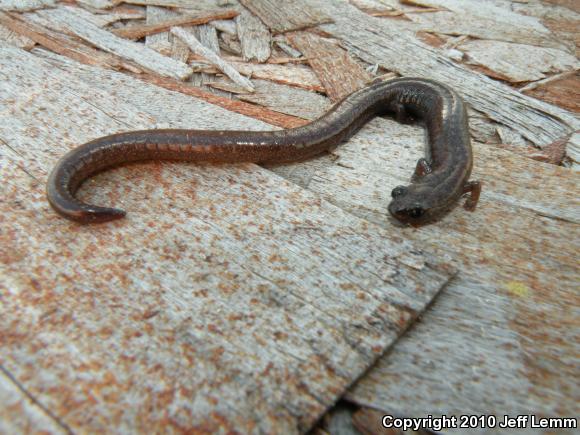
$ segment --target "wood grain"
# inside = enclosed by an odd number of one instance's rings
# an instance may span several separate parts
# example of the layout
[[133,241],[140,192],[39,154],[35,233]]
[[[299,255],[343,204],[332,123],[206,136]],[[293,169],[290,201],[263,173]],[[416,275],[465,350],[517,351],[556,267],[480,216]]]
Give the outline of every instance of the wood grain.
[[575,130],[580,129],[580,122],[569,112],[523,95],[509,87],[454,63],[437,50],[422,43],[415,37],[383,22],[379,19],[367,16],[355,8],[343,3],[325,3],[328,10],[334,10],[335,23],[322,25],[325,31],[342,40],[342,45],[367,62],[379,65],[403,75],[426,77],[446,83],[459,92],[472,107],[514,130],[538,147],[545,146]]
[[64,55],[79,62],[94,65],[98,65],[107,68],[119,69],[124,68],[137,73],[144,72],[138,66],[117,56],[97,50],[70,37],[37,24],[24,17],[11,15],[0,11],[0,23],[8,29],[21,36],[29,39],[40,45],[49,49],[56,53]]
[[236,18],[237,33],[240,39],[242,54],[245,61],[249,61],[254,60],[260,63],[264,62],[270,57],[271,53],[270,47],[271,41],[271,36],[267,27],[255,16],[246,10],[243,10],[241,14]]
[[580,62],[572,55],[558,49],[495,41],[474,40],[461,43],[458,48],[466,54],[468,64],[483,66],[502,79],[513,83],[537,81],[551,74],[572,71],[580,68]]
[[580,113],[580,72],[576,71],[551,77],[547,80],[536,82],[530,86],[526,86],[521,92],[552,104],[556,104],[573,112]]
[[48,7],[54,7],[56,2],[53,0],[0,0],[0,11],[17,11],[22,12],[27,11],[31,11]]
[[53,23],[58,27],[65,27],[68,31],[95,46],[105,51],[136,63],[160,75],[183,80],[190,76],[193,71],[184,63],[162,55],[138,43],[126,40],[98,27],[89,21],[85,20],[73,8],[64,6],[56,9],[38,11],[35,13],[49,23]]
[[305,90],[261,80],[254,80],[255,92],[251,94],[244,94],[238,96],[241,100],[251,102],[288,115],[298,116],[305,119],[312,120],[316,119],[323,115],[332,105],[330,100],[322,95],[311,92]]
[[0,409],[0,432],[6,434],[34,434],[42,432],[63,435],[69,433],[68,428],[53,415],[52,415],[30,396],[7,371],[0,366],[0,401],[3,405]]
[[215,66],[225,74],[233,81],[250,92],[254,92],[254,87],[251,81],[242,75],[230,64],[221,58],[220,56],[210,49],[201,44],[197,38],[192,34],[179,27],[173,27],[170,31],[175,36],[179,38],[188,45],[192,52],[202,57]]
[[332,22],[332,18],[320,9],[313,6],[312,3],[304,0],[294,0],[290,2],[283,0],[239,0],[242,4],[258,17],[275,33],[283,33],[289,31],[302,29],[315,26],[322,23]]
[[321,81],[330,99],[335,102],[340,100],[344,97],[368,84],[371,78],[371,74],[364,70],[346,51],[336,44],[311,33],[303,32],[297,32],[288,35],[290,42],[301,52],[307,57],[309,63]]
[[406,14],[417,25],[415,29],[450,35],[467,35],[482,39],[486,39],[563,49],[568,46],[554,36],[536,17],[515,13],[510,3],[504,5],[470,0],[405,0],[405,3],[441,8],[445,11],[432,13]]
[[128,39],[138,39],[148,35],[167,31],[172,27],[176,26],[195,25],[205,24],[213,20],[224,19],[229,19],[239,15],[238,11],[231,9],[224,9],[222,10],[216,10],[206,11],[191,15],[172,18],[152,24],[136,25],[120,29],[116,29],[112,31],[115,35]]
[[[529,160],[505,150],[475,142],[474,178],[483,182],[483,191],[477,210],[471,214],[458,206],[441,221],[420,229],[404,228],[400,232],[403,237],[417,242],[427,250],[435,248],[441,258],[453,258],[460,272],[424,315],[400,340],[392,353],[385,356],[347,395],[351,401],[378,409],[386,414],[408,416],[475,414],[514,415],[530,412],[540,415],[565,416],[578,414],[578,391],[571,382],[578,377],[578,365],[571,362],[579,351],[578,270],[575,252],[579,249],[580,231],[579,202],[577,197],[580,175],[571,170]],[[276,172],[320,194],[330,202],[362,218],[388,228],[387,208],[390,190],[397,185],[408,183],[418,158],[423,155],[424,132],[420,127],[402,125],[392,120],[374,119],[349,142],[333,151],[331,158],[306,162],[298,168],[291,166],[275,168]]]
[[235,430],[246,433],[296,433],[306,431],[335,400],[402,332],[453,274],[453,270],[390,232],[357,218],[255,165],[141,164],[106,172],[81,189],[81,196],[97,203],[121,203],[129,212],[128,219],[109,226],[80,226],[62,219],[49,209],[43,192],[48,169],[66,150],[89,139],[122,130],[161,127],[260,129],[265,125],[188,97],[151,87],[124,75],[80,65],[71,73],[22,50],[1,47],[3,83],[0,99],[12,101],[11,110],[0,113],[1,173],[7,183],[1,207],[2,235],[2,277],[11,290],[2,299],[0,362],[23,387],[74,432],[130,431],[151,433],[164,430],[213,432]]
[[[15,32],[4,26],[0,24],[0,40],[10,45],[25,49],[30,49],[36,44],[33,40],[27,37]],[[0,21],[5,15],[0,11]]]

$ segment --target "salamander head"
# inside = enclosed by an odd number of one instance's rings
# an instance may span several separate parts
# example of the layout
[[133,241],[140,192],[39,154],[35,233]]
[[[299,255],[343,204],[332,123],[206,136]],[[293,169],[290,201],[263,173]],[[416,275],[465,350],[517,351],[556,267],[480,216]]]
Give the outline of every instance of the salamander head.
[[407,186],[397,186],[391,193],[393,199],[389,205],[388,209],[391,215],[400,222],[418,226],[433,220],[437,217],[434,212],[436,209],[431,205],[429,200],[430,196],[430,187],[423,185],[413,185]]

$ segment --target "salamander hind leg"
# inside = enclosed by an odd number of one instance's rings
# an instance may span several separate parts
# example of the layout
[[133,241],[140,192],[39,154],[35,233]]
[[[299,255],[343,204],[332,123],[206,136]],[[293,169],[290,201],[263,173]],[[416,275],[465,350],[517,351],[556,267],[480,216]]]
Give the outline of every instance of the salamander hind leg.
[[414,117],[409,113],[404,104],[400,103],[393,103],[391,106],[393,111],[395,120],[400,123],[405,124],[410,124],[414,122]]
[[463,192],[464,194],[468,193],[470,194],[465,203],[464,208],[469,211],[474,211],[478,202],[481,192],[482,187],[482,183],[478,181],[469,181],[464,185]]

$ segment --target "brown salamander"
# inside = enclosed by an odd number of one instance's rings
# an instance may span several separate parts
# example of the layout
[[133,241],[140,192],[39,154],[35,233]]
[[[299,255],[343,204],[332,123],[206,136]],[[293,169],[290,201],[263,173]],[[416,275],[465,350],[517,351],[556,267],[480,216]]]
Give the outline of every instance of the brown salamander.
[[416,225],[435,220],[451,208],[464,193],[471,193],[465,205],[468,210],[474,210],[481,188],[480,182],[468,181],[472,168],[472,156],[465,105],[458,94],[438,82],[418,78],[402,78],[384,82],[376,82],[351,94],[336,104],[323,116],[307,125],[287,130],[259,132],[249,131],[220,131],[165,129],[138,131],[110,135],[89,142],[69,152],[56,165],[48,179],[47,194],[51,206],[62,216],[81,223],[104,222],[124,217],[124,210],[85,204],[73,196],[81,184],[91,176],[108,168],[126,163],[147,160],[180,160],[202,162],[237,162],[276,163],[297,161],[319,154],[336,146],[349,138],[373,116],[390,114],[402,122],[417,119],[423,121],[428,133],[427,157],[419,160],[409,186],[399,186],[392,190],[392,201],[387,210],[400,222]]

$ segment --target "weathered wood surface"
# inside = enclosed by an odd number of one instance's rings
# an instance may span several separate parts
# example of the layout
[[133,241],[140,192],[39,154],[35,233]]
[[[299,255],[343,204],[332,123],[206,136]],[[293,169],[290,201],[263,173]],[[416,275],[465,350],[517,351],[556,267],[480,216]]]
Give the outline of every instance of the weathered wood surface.
[[271,41],[271,36],[267,27],[255,16],[245,9],[236,19],[237,31],[241,44],[241,48],[244,60],[254,60],[258,62],[264,62],[270,57],[271,53],[270,47]]
[[125,0],[124,3],[132,4],[136,5],[155,6],[160,6],[172,8],[194,10],[205,10],[219,6],[219,0],[194,0],[196,1],[188,0]]
[[462,35],[468,35],[483,39],[497,40],[549,47],[562,48],[566,46],[548,30],[536,17],[519,14],[511,10],[511,2],[506,2],[506,7],[502,7],[491,2],[478,2],[470,0],[407,0],[405,3],[442,8],[444,11],[426,14],[408,14],[411,20],[417,24],[417,29],[443,34]]
[[227,19],[232,18],[238,15],[238,11],[231,9],[207,11],[185,16],[183,15],[176,17],[150,24],[132,26],[121,29],[113,30],[113,33],[121,37],[129,39],[138,39],[148,35],[168,31],[171,27],[180,26],[205,24],[215,19]]
[[93,45],[105,51],[127,59],[161,75],[178,79],[185,79],[191,75],[193,71],[184,63],[162,55],[136,42],[126,40],[100,28],[79,16],[73,7],[62,7],[57,9],[37,11],[37,16],[44,19],[47,26],[64,27],[72,33]]
[[24,391],[20,388],[19,383],[0,367],[0,402],[2,405],[0,408],[0,433],[5,434],[33,434],[43,432],[53,434],[67,434],[66,428],[59,423],[57,418],[52,415]]
[[[396,351],[386,356],[357,385],[347,397],[357,403],[374,407],[393,415],[420,416],[439,414],[492,413],[499,415],[532,412],[548,415],[578,415],[579,391],[571,380],[579,378],[579,367],[570,360],[578,348],[578,280],[577,257],[580,223],[578,192],[580,176],[572,171],[527,160],[506,151],[475,143],[475,178],[484,182],[483,195],[476,213],[468,213],[458,206],[445,220],[421,229],[402,229],[401,234],[430,248],[435,246],[443,258],[450,257],[456,259],[460,273],[423,317],[397,344]],[[417,158],[422,154],[423,133],[421,129],[387,120],[374,120],[353,139],[333,152],[334,158],[308,161],[300,172],[279,172],[321,194],[333,203],[379,225],[389,226],[386,209],[390,189],[407,181]],[[544,316],[557,316],[558,321],[547,321]],[[389,140],[383,140],[387,131]]]
[[25,49],[30,49],[35,45],[34,41],[27,37],[14,32],[8,28],[0,24],[0,40],[6,41],[10,45]]
[[[574,68],[565,52],[573,53],[578,14],[534,0],[524,2],[494,1],[491,9],[475,1],[440,1],[458,9],[400,4],[398,0],[350,0],[351,4],[370,15],[400,17],[373,19],[340,3],[307,1],[310,5],[338,20],[336,25],[323,25],[311,31],[327,37],[340,35],[344,47],[368,51],[356,62],[374,74],[384,75],[386,69],[444,79],[474,103],[487,98],[490,103],[470,112],[470,124],[476,144],[476,174],[484,183],[482,206],[472,215],[458,208],[441,223],[419,230],[397,230],[402,237],[417,241],[423,250],[453,261],[461,273],[419,325],[349,393],[349,401],[404,416],[449,413],[537,413],[554,416],[577,414],[578,390],[571,381],[580,375],[574,359],[578,352],[578,312],[576,252],[578,235],[578,177],[570,171],[531,161],[524,156],[560,164],[566,148],[565,165],[580,161],[580,134],[567,134],[554,141],[558,131],[578,128],[571,114],[520,96],[524,93],[575,111],[578,74],[572,71],[554,75],[554,71]],[[271,168],[291,181],[316,192],[348,212],[390,229],[392,224],[386,220],[390,187],[407,182],[423,143],[422,130],[376,119],[348,143],[332,153],[303,163]],[[117,74],[99,73],[40,50],[33,50],[72,77],[103,91],[96,96],[101,108],[107,94],[114,94],[115,109],[106,112],[123,120],[123,128],[146,126],[212,126],[235,128],[264,128],[244,118],[215,112],[183,98],[144,87],[133,93],[134,81]],[[273,97],[293,95],[295,89],[265,83],[254,105],[211,94],[190,85],[199,81],[181,82],[149,73],[134,77],[282,126],[293,127],[318,114]],[[304,65],[254,65],[243,62],[235,24],[231,20],[212,27],[227,29],[220,37],[220,44],[240,57],[222,56],[244,74],[309,90],[332,94],[323,68],[316,69],[324,84]],[[73,37],[40,29],[33,32],[25,25],[17,24],[17,32],[59,53],[105,68],[118,68],[136,73],[145,69],[126,59],[93,48]],[[506,44],[529,52],[528,59],[516,56],[507,71],[495,60],[469,66],[471,54],[491,52]],[[233,1],[207,0],[186,3],[175,0],[157,0],[196,8],[177,11],[185,15],[222,7],[236,7]],[[288,35],[275,35],[271,62],[288,62],[279,56],[301,57],[301,53],[286,44]],[[550,76],[517,89],[481,77],[501,77],[511,82],[539,73]],[[3,148],[8,156],[40,181],[45,175],[45,168],[34,173],[17,147]],[[114,9],[99,17],[77,10],[83,20],[102,28],[117,20]],[[329,427],[343,424],[351,407],[346,406],[328,416]],[[226,78],[215,77],[218,69],[203,67],[207,77],[226,89],[235,90]],[[462,27],[489,34],[490,40],[472,41],[460,31]],[[498,21],[496,39],[491,28],[479,29],[494,16],[488,12],[508,13]],[[196,68],[205,65],[186,51],[174,52],[174,44],[164,54],[195,61]],[[126,185],[125,171],[114,171],[95,181],[113,179],[117,185]],[[307,93],[294,98],[314,107],[325,98]],[[531,147],[523,138],[521,129],[530,128],[541,150]],[[96,136],[109,133],[111,127],[95,132],[81,123],[78,128]],[[499,105],[504,117],[491,121],[487,116]],[[506,143],[521,156],[489,145]],[[296,117],[274,112],[263,105],[279,110],[292,110]],[[11,427],[22,427],[29,418],[22,416]],[[145,181],[141,192],[155,192],[155,188]],[[534,70],[525,70],[525,61],[535,59]],[[62,140],[67,145],[79,139],[74,134]],[[174,172],[169,172],[167,185],[175,185]],[[173,170],[174,165],[161,165],[162,174]],[[533,117],[512,124],[525,112]],[[93,95],[94,89],[84,89],[78,95]],[[428,33],[416,31],[436,23]],[[541,47],[523,46],[536,40]],[[334,59],[322,58],[325,68]],[[64,428],[67,424],[55,416],[55,420]],[[0,32],[0,39],[15,40]],[[367,29],[360,35],[351,28]],[[28,128],[26,138],[38,129]],[[40,193],[37,210],[44,204]],[[357,429],[372,427],[368,421]],[[261,200],[268,195],[258,189]],[[513,30],[506,21],[515,20]],[[335,11],[349,11],[348,17]],[[0,14],[0,24],[8,17]],[[17,105],[20,111],[29,103]],[[334,33],[339,26],[344,33]]]
[[543,79],[548,74],[570,71],[580,68],[580,64],[575,56],[554,48],[536,47],[523,44],[518,44],[495,41],[473,40],[461,43],[459,47],[467,57],[466,63],[485,67],[500,79],[512,82],[528,82]]
[[240,101],[233,100],[204,91],[198,88],[185,85],[179,82],[173,81],[162,77],[150,76],[145,77],[137,76],[147,82],[151,83],[169,90],[175,91],[202,99],[205,101],[227,109],[233,112],[239,113],[268,123],[274,125],[286,128],[298,127],[307,123],[304,119],[279,113],[266,108],[262,106],[258,106]]
[[278,84],[263,80],[253,80],[256,88],[255,93],[239,95],[238,98],[244,101],[249,101],[269,108],[276,111],[306,119],[313,120],[319,117],[327,111],[332,105],[330,101],[327,97],[300,89]]
[[[101,66],[105,68],[119,69],[123,68],[136,73],[140,73],[144,71],[136,65],[117,56],[97,50],[89,45],[81,43],[68,36],[37,24],[28,18],[18,17],[9,15],[0,11],[0,23],[7,28],[21,36],[23,36],[55,52],[71,58],[83,63]],[[9,39],[3,39],[8,43],[13,44]]]
[[49,209],[43,190],[48,170],[66,150],[89,139],[116,131],[158,127],[171,127],[263,129],[265,125],[190,98],[147,85],[123,75],[81,65],[72,74],[53,57],[50,62],[15,48],[1,47],[0,96],[3,107],[0,131],[4,193],[0,204],[3,294],[0,321],[0,361],[19,386],[53,414],[60,424],[76,432],[109,430],[146,432],[194,430],[287,433],[305,431],[410,323],[454,273],[452,269],[392,233],[351,215],[255,165],[143,164],[111,171],[94,179],[80,194],[91,201],[121,205],[129,212],[127,219],[110,225],[82,226],[64,220]]
[[563,74],[540,81],[527,86],[522,89],[523,93],[554,104],[558,104],[563,107],[580,114],[580,72],[576,71],[569,73]]
[[328,10],[333,10],[334,23],[320,26],[328,33],[342,40],[344,46],[369,63],[376,63],[386,69],[395,71],[403,75],[427,77],[447,83],[461,93],[468,103],[475,109],[516,131],[535,145],[539,147],[545,146],[575,130],[580,129],[580,121],[566,111],[523,95],[509,87],[452,62],[437,50],[426,45],[407,32],[402,32],[397,24],[392,20],[386,22],[377,18],[369,17],[350,5],[340,2],[327,3],[317,0],[317,4],[325,4]]
[[255,64],[232,61],[232,65],[239,71],[244,74],[253,78],[269,80],[269,81],[301,88],[312,91],[324,91],[324,88],[315,73],[301,65],[295,65],[289,64],[285,65],[267,64]]
[[[161,32],[145,36],[145,45],[150,48],[155,50],[162,54],[166,55],[170,54],[172,58],[176,58],[185,63],[187,62],[190,52],[185,43],[174,37],[169,31]],[[146,25],[154,25],[160,22],[175,18],[179,16],[179,13],[173,10],[156,6],[146,6]],[[185,53],[181,56],[176,54],[179,50]],[[180,50],[181,46],[185,50]]]
[[0,0],[0,10],[7,11],[30,11],[47,7],[51,7],[55,6],[55,0]]
[[336,44],[315,35],[304,32],[298,32],[289,35],[290,40],[308,59],[309,63],[320,79],[330,99],[336,102],[353,92],[361,88],[370,81],[371,75],[360,66],[349,54]]
[[[578,192],[580,176],[573,171],[527,160],[506,151],[476,143],[475,178],[484,182],[483,195],[476,213],[468,213],[459,207],[442,221],[421,229],[401,229],[402,237],[419,242],[428,250],[435,246],[442,258],[455,258],[460,273],[417,324],[398,342],[394,352],[383,357],[375,368],[362,378],[347,397],[355,403],[376,408],[387,414],[409,416],[477,414],[513,415],[531,413],[554,416],[578,415],[579,391],[574,381],[580,374],[580,368],[574,360],[580,338],[577,253],[580,237]],[[307,162],[299,171],[291,166],[275,170],[358,216],[384,226],[389,226],[386,209],[390,189],[407,181],[418,157],[422,154],[423,132],[417,127],[403,126],[393,121],[375,120],[348,143],[333,152],[334,159],[323,158]]]
[[312,6],[312,2],[305,0],[295,0],[291,1],[279,0],[240,0],[240,2],[262,20],[273,32],[282,33],[294,30],[299,30],[317,25],[323,23],[331,22],[332,18],[320,9]]
[[191,33],[179,27],[173,27],[170,31],[175,36],[179,38],[188,45],[192,52],[204,58],[219,69],[237,84],[250,92],[254,92],[254,87],[251,81],[242,75],[230,64],[221,58],[220,56],[210,49],[201,44],[197,38]]

